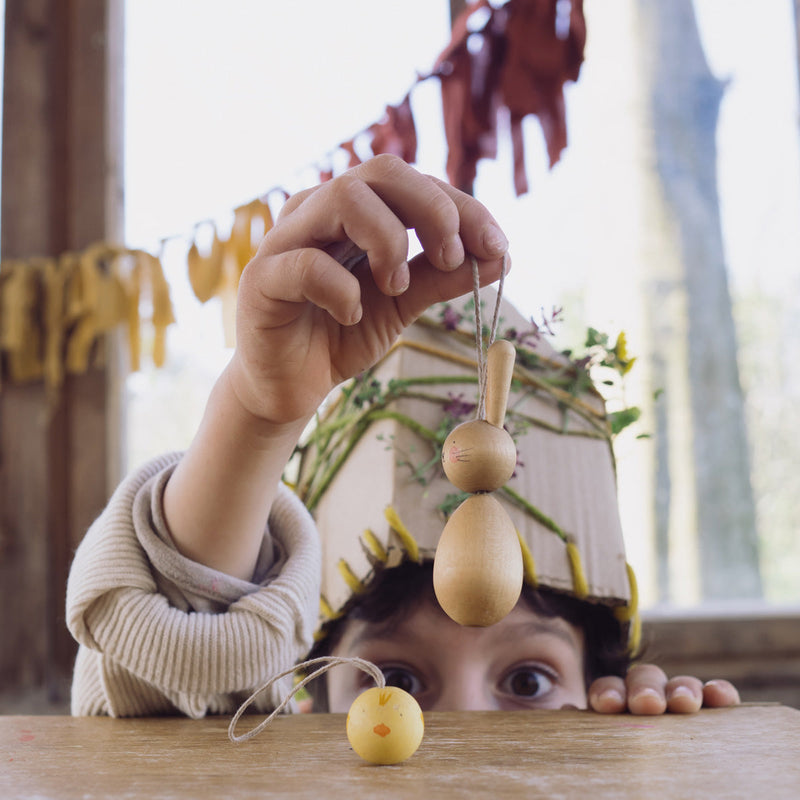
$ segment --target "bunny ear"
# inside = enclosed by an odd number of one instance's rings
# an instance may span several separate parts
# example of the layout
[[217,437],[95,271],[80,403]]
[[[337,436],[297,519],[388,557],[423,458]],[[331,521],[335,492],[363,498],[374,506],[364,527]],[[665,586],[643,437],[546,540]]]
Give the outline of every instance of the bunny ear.
[[488,351],[487,358],[486,415],[486,421],[497,427],[503,427],[516,357],[516,350],[510,342],[501,339],[493,342]]

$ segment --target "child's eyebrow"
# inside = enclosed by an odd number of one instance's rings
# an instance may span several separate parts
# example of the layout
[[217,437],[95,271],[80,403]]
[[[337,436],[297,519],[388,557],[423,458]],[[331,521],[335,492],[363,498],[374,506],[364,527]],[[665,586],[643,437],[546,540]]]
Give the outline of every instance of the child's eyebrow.
[[[578,654],[583,652],[583,645],[571,629],[559,624],[559,618],[545,619],[526,620],[510,624],[502,630],[502,639],[512,639],[518,641],[528,637],[550,635],[559,638]],[[355,634],[350,644],[351,648],[361,645],[365,642],[391,642],[396,641],[398,629],[403,626],[391,623],[365,623],[361,631]],[[412,636],[414,631],[408,631]]]
[[582,645],[571,629],[564,627],[558,623],[557,618],[552,621],[544,620],[530,620],[516,624],[512,627],[519,630],[519,635],[524,635],[523,632],[527,631],[529,635],[552,635],[562,640],[577,652],[582,652]]
[[398,625],[389,623],[365,623],[361,631],[354,636],[350,644],[351,649],[360,645],[367,641],[395,641]]

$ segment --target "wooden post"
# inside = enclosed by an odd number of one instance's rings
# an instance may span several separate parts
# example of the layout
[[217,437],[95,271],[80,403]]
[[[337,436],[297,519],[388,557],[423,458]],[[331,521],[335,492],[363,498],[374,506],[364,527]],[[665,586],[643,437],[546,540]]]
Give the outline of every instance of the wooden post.
[[466,7],[467,3],[467,0],[450,0],[449,4],[450,10],[450,14],[451,26]]
[[[2,184],[2,258],[25,258],[81,249],[98,240],[120,240],[122,231],[122,110],[123,0],[6,0]],[[76,649],[65,627],[64,594],[72,552],[108,498],[111,476],[119,475],[121,429],[115,399],[120,393],[108,383],[113,370],[107,366],[67,379],[57,404],[49,406],[42,384],[13,385],[5,379],[0,390],[0,593],[3,623],[0,639],[0,686],[9,691],[46,686],[50,701],[64,701]]]

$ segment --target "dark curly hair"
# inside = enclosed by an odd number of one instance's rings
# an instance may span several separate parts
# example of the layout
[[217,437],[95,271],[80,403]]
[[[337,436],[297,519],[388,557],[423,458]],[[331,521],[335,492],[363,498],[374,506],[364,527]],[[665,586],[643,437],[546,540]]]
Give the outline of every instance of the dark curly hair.
[[[384,630],[392,631],[425,601],[435,602],[432,575],[433,564],[429,561],[422,564],[406,561],[396,567],[379,571],[364,593],[354,596],[341,616],[327,623],[321,631],[321,636],[308,655],[308,659],[330,655],[341,640],[347,623],[354,619],[369,623],[382,625]],[[627,646],[626,629],[616,618],[611,608],[605,605],[581,600],[547,588],[535,589],[525,584],[522,594],[524,600],[534,612],[546,617],[560,617],[583,632],[585,643],[585,683],[587,688],[595,678],[608,675],[624,676],[633,660]],[[325,679],[310,682],[307,687],[314,701],[314,711],[328,711],[327,685]]]

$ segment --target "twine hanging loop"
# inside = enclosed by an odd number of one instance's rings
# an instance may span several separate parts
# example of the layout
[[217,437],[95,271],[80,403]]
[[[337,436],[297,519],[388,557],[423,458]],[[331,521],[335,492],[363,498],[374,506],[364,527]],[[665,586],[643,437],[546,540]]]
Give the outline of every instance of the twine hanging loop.
[[[309,660],[294,666],[272,677],[252,693],[248,699],[244,701],[234,715],[229,725],[228,732],[229,739],[234,743],[241,743],[256,736],[279,714],[288,706],[295,694],[311,681],[320,676],[335,666],[342,664],[347,664],[354,666],[370,675],[375,681],[378,688],[383,688],[386,684],[384,675],[378,666],[367,660],[355,657],[341,657],[329,656]],[[279,705],[259,725],[243,734],[235,735],[235,728],[241,716],[260,694],[265,691],[277,681],[286,676],[310,667],[318,667],[296,684]]]
[[476,357],[478,368],[479,395],[476,415],[476,419],[485,419],[486,411],[487,376],[487,352],[495,340],[499,318],[499,313],[503,295],[504,283],[507,267],[507,256],[504,254],[501,273],[499,280],[495,305],[490,327],[488,341],[484,343],[480,295],[480,277],[477,259],[471,255],[473,281],[473,293],[475,312],[476,334]]

